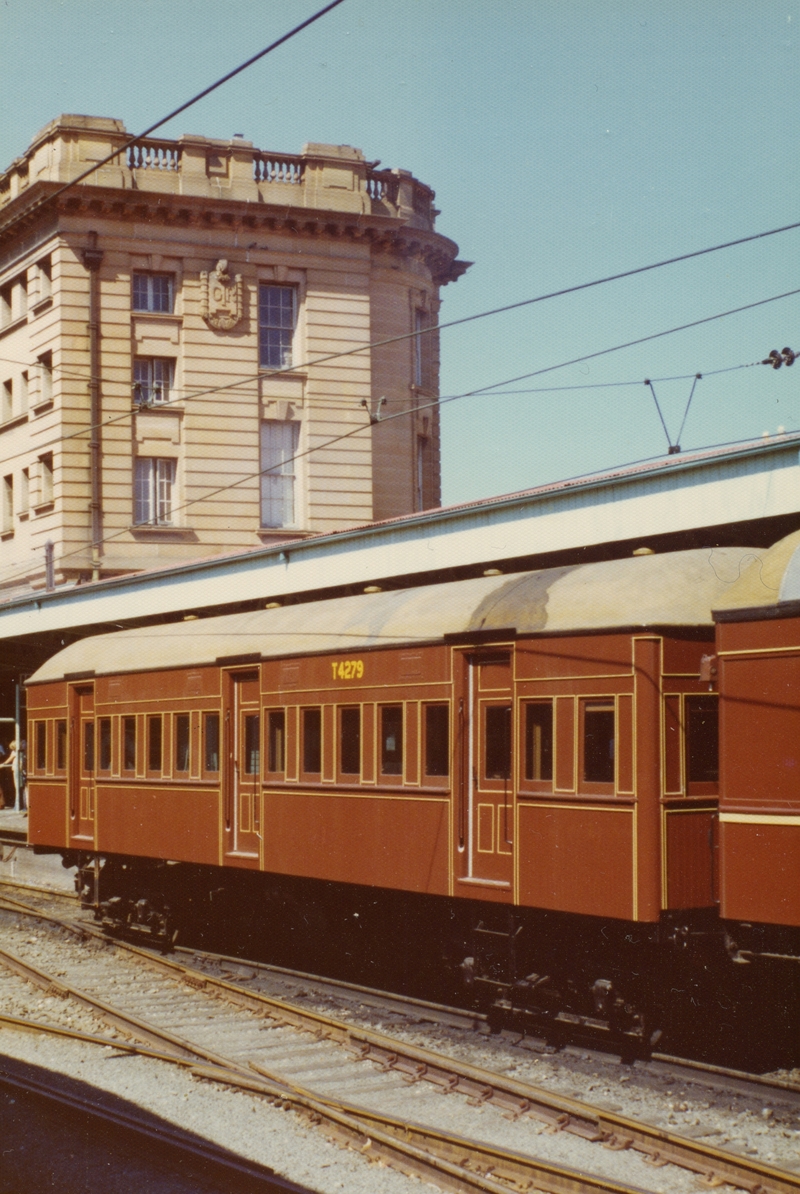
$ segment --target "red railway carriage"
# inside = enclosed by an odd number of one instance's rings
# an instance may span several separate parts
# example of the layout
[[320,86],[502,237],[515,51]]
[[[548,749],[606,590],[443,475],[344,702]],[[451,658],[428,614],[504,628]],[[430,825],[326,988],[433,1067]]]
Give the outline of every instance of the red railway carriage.
[[748,568],[716,609],[718,655],[717,666],[721,707],[721,729],[725,745],[722,757],[720,815],[721,916],[732,922],[750,922],[730,929],[742,957],[762,949],[798,954],[798,940],[777,934],[766,926],[800,927],[800,535],[799,531],[781,541]]
[[613,983],[603,972],[602,941],[631,939],[632,923],[652,942],[714,912],[718,896],[714,849],[717,809],[717,698],[700,679],[702,657],[714,650],[711,612],[754,553],[734,548],[674,553],[377,593],[97,636],[64,649],[29,680],[29,840],[85,863],[103,859],[102,882],[90,893],[102,915],[120,923],[143,916],[163,928],[165,900],[152,885],[153,863],[173,863],[212,882],[255,871],[270,885],[289,878],[423,899],[473,940],[467,974],[502,988],[532,975],[539,941],[578,933],[595,1011],[606,1009]]

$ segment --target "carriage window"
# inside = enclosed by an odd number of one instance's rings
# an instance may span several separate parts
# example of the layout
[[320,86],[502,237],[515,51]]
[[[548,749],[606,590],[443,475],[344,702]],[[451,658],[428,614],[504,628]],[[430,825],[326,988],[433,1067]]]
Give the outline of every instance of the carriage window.
[[36,722],[35,747],[35,763],[37,771],[42,772],[46,771],[46,722]]
[[553,775],[553,710],[551,702],[525,704],[525,778],[529,780],[550,781]]
[[510,705],[487,705],[485,709],[484,732],[485,779],[510,779],[511,767]]
[[66,720],[56,720],[56,771],[66,771],[67,728],[67,724]]
[[269,712],[268,719],[268,771],[272,773],[284,773],[286,768],[285,753],[285,712],[281,710]]
[[686,783],[718,783],[719,770],[718,713],[718,697],[713,696],[686,696],[685,702],[686,746]]
[[95,729],[93,721],[84,722],[83,745],[83,768],[84,774],[92,774],[94,770],[94,761]]
[[148,770],[152,772],[160,772],[162,768],[162,720],[161,715],[148,716]]
[[425,775],[433,777],[445,777],[449,775],[449,706],[445,704],[425,705]]
[[303,773],[315,775],[321,773],[321,708],[307,708],[302,711],[302,727]]
[[219,713],[206,713],[204,717],[204,771],[209,772],[219,772],[220,721]]
[[122,719],[123,729],[123,770],[133,772],[136,768],[136,717],[128,716]]
[[[260,717],[258,713],[244,715],[244,772],[248,775],[258,775],[260,771]],[[280,740],[281,754],[283,749],[283,736],[281,733]]]
[[402,706],[383,706],[381,710],[381,775],[402,775],[403,739],[403,711]]
[[361,727],[360,708],[341,708],[340,715],[340,769],[343,774],[354,775],[359,775],[361,767],[360,758],[360,731]]
[[110,771],[111,767],[111,718],[100,718],[99,723],[98,766],[98,770],[103,771]]
[[190,714],[176,714],[175,719],[175,755],[174,768],[176,772],[188,773],[190,760]]
[[583,779],[588,782],[607,783],[614,783],[615,765],[614,749],[615,741],[615,717],[614,704],[610,702],[585,702],[584,707]]

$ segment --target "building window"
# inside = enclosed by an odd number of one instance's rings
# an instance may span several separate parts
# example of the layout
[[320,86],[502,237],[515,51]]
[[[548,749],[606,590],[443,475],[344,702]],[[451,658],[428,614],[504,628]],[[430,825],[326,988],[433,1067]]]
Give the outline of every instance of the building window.
[[413,340],[413,362],[414,384],[418,387],[429,390],[434,388],[434,371],[433,367],[434,351],[434,337],[438,333],[430,330],[436,326],[434,322],[423,309],[416,308],[414,312],[414,330],[416,334]]
[[296,320],[296,292],[294,287],[265,284],[259,286],[259,363],[261,368],[278,369],[292,366],[292,346]]
[[261,467],[261,526],[266,528],[295,526],[295,457],[297,452],[299,433],[299,423],[287,421],[262,421],[261,426],[260,459]]
[[281,710],[273,710],[268,713],[268,771],[272,773],[285,773],[285,712]]
[[43,302],[51,297],[52,293],[52,270],[51,257],[47,256],[37,263],[38,281],[38,286],[39,290],[37,302]]
[[528,703],[525,707],[524,739],[525,747],[525,776],[526,780],[551,781],[553,774],[553,708],[551,702]]
[[420,512],[426,508],[425,497],[426,486],[425,482],[428,469],[429,439],[424,436],[417,436],[416,445],[415,492],[415,509]]
[[424,385],[424,343],[427,337],[423,330],[427,327],[425,312],[419,308],[414,310],[414,330],[416,334],[413,342],[414,350],[414,383],[420,387]]
[[133,716],[127,716],[122,719],[123,737],[123,770],[126,772],[135,772],[136,768],[136,718]]
[[584,706],[583,779],[588,782],[613,784],[615,776],[615,711],[613,702],[586,702]]
[[173,494],[176,472],[176,463],[175,459],[150,458],[140,458],[135,461],[134,511],[134,523],[138,526],[172,526],[173,502]]
[[360,707],[349,707],[340,709],[340,770],[343,775],[360,775],[361,766],[360,745],[361,728]]
[[29,513],[30,501],[30,470],[26,468],[21,470],[20,477],[19,511],[20,515]]
[[2,494],[2,531],[7,532],[13,530],[14,500],[14,488],[13,475],[7,475],[3,477]]
[[13,283],[10,282],[0,287],[0,328],[3,328],[13,321],[12,311],[13,309]]
[[149,358],[143,357],[134,359],[133,386],[133,397],[135,404],[142,405],[166,403],[170,401],[173,386],[175,362],[170,358]]
[[20,414],[26,413],[28,409],[29,387],[29,372],[23,371],[20,377],[20,387],[19,402]]
[[425,775],[429,777],[447,777],[449,773],[449,706],[444,704],[425,705]]
[[0,412],[3,422],[10,421],[13,417],[13,379],[7,379],[2,384],[2,408]]
[[53,453],[47,453],[39,457],[40,486],[39,505],[46,505],[52,503],[54,499],[54,478]]
[[307,708],[302,711],[302,747],[303,769],[304,774],[321,775],[321,748],[322,744],[321,723],[321,708]]
[[403,750],[403,711],[402,706],[383,706],[381,710],[381,775],[402,776]]
[[175,754],[174,769],[176,773],[188,773],[190,758],[190,714],[176,714],[175,719]]
[[133,275],[133,296],[132,305],[134,311],[169,314],[173,312],[174,304],[174,275],[167,274],[136,272]]
[[0,287],[0,329],[24,317],[27,313],[27,275],[22,274]]
[[40,373],[40,388],[39,403],[44,404],[52,401],[53,393],[53,373],[52,352],[49,351],[38,356],[38,362]]

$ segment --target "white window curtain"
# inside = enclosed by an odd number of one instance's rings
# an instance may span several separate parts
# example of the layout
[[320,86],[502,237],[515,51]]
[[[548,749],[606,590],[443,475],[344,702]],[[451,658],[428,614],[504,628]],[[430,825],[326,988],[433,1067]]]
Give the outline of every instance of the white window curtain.
[[266,421],[261,423],[261,526],[266,527],[295,526],[296,514],[295,489],[296,477],[295,460],[299,436],[299,424],[291,421]]
[[176,472],[176,463],[175,459],[141,458],[136,460],[135,466],[134,521],[136,525],[172,525],[173,505],[173,494]]

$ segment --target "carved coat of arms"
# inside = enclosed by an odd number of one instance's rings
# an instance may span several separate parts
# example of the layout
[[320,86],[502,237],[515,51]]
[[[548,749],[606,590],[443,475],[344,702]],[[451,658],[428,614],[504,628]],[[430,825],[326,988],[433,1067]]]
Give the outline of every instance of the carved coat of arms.
[[243,290],[242,277],[239,273],[232,277],[228,270],[228,263],[226,259],[220,259],[213,271],[202,271],[200,275],[201,283],[201,315],[210,328],[220,331],[228,331],[235,327],[243,316]]

